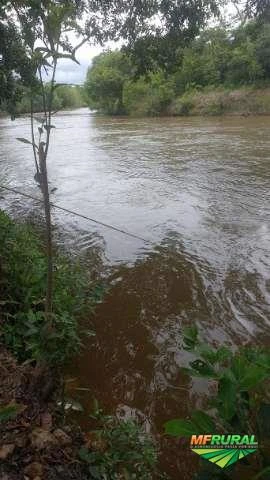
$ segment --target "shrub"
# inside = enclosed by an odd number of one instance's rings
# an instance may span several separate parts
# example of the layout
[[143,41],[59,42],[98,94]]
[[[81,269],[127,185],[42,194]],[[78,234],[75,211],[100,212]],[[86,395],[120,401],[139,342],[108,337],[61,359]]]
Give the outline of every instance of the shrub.
[[117,114],[124,113],[123,101],[122,101],[124,82],[130,78],[130,74],[131,66],[128,57],[123,53],[119,51],[107,51],[94,58],[93,62],[88,71],[85,86],[85,90],[88,97],[88,101],[90,108],[97,109],[105,113],[112,114]]
[[264,76],[269,78],[270,76],[270,24],[266,24],[262,28],[257,40],[255,49],[256,57],[257,60],[264,72]]
[[50,327],[46,324],[44,314],[44,300],[47,268],[46,257],[37,234],[28,226],[14,223],[6,214],[0,211],[0,288],[1,298],[0,309],[1,331],[3,340],[21,362],[29,358],[37,360],[43,359],[51,363],[62,363],[78,350],[80,346],[77,321],[79,316],[93,306],[96,296],[95,289],[91,287],[87,276],[78,265],[59,255],[56,256],[55,265],[52,326]]
[[98,414],[99,427],[94,433],[92,441],[93,448],[87,448],[83,447],[80,451],[80,458],[87,463],[89,472],[93,478],[102,480],[107,479],[114,480],[124,478],[137,480],[152,480],[154,471],[156,471],[157,453],[153,442],[150,436],[144,432],[140,426],[132,420],[120,421],[115,417]]
[[185,94],[181,97],[176,99],[172,104],[170,108],[170,112],[172,115],[181,116],[185,116],[189,115],[194,106],[194,99],[193,99],[191,94]]
[[[169,420],[165,425],[165,430],[167,434],[177,437],[189,437],[193,434],[222,432],[244,434],[251,431],[258,438],[259,444],[260,465],[269,469],[270,460],[267,445],[269,441],[270,427],[270,407],[268,393],[270,374],[270,354],[268,349],[247,346],[235,352],[230,348],[223,346],[214,348],[198,339],[198,329],[194,326],[184,330],[184,349],[194,354],[195,358],[189,362],[190,368],[181,369],[193,377],[199,377],[215,384],[214,392],[208,402],[208,406],[204,411],[194,410],[189,419],[179,419]],[[261,475],[251,478],[268,478]],[[211,470],[214,465],[208,465]],[[214,478],[208,473],[208,478]],[[203,478],[199,474],[197,478]]]
[[167,78],[163,72],[159,71],[150,75],[149,78],[141,77],[136,81],[127,82],[124,87],[123,96],[123,103],[128,114],[135,115],[158,115],[166,112],[166,110],[175,95],[175,86],[173,78]]

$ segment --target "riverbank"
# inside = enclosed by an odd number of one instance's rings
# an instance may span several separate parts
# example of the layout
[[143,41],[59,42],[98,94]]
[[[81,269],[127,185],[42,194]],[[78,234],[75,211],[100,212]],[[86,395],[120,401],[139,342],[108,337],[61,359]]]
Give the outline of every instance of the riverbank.
[[[123,101],[124,108],[120,113],[120,116],[124,116],[136,118],[147,117],[210,116],[229,116],[270,115],[270,86],[264,86],[260,87],[252,86],[243,86],[235,89],[222,87],[216,88],[204,87],[206,88],[197,88],[187,91],[181,96],[170,95],[171,98],[163,103],[159,92],[155,92],[150,85],[142,91],[136,93],[140,95],[133,95],[133,98],[126,94]],[[101,108],[96,111],[106,115],[115,116],[119,116],[112,110],[109,112]]]
[[166,113],[169,115],[177,116],[196,115],[200,116],[209,115],[270,115],[270,87],[264,88],[258,88],[246,86],[236,89],[229,89],[221,88],[212,90],[208,89],[204,90],[196,90],[185,93],[183,96],[176,99],[170,104]]
[[79,452],[81,447],[87,444],[87,437],[77,428],[63,423],[59,408],[56,401],[57,395],[57,385],[60,378],[49,369],[40,369],[28,363],[20,365],[6,349],[2,343],[0,349],[0,430],[1,434],[0,447],[0,477],[5,480],[36,479],[34,480],[48,479],[79,480],[89,478],[84,463],[80,461]]
[[[87,283],[82,272],[58,254],[55,258],[55,267],[57,271],[54,280],[54,312],[52,329],[48,330],[43,313],[43,303],[46,274],[46,258],[41,240],[36,232],[29,225],[17,223],[0,210],[0,292],[1,296],[0,309],[0,440],[0,477],[7,480],[34,479],[87,479],[87,467],[79,458],[80,448],[88,442],[85,436],[76,426],[65,423],[65,399],[63,395],[63,377],[61,373],[62,365],[78,351],[80,343],[79,316],[89,310],[83,307]],[[72,281],[77,288],[73,291]]]
[[83,336],[91,332],[80,331],[80,320],[85,314],[89,319],[97,298],[85,272],[66,258],[55,252],[54,261],[54,312],[49,329],[43,311],[46,272],[46,260],[41,239],[29,225],[16,223],[0,210],[0,434],[0,478],[4,480],[86,480],[108,478],[118,480],[127,479],[125,471],[134,478],[151,480],[156,470],[157,454],[152,440],[137,423],[130,420],[122,421],[113,416],[104,416],[94,397],[92,410],[83,413],[92,417],[91,427],[86,431],[80,430],[75,415],[79,415],[83,408],[75,397],[70,398],[68,386],[69,380],[64,377],[63,369],[80,349]]

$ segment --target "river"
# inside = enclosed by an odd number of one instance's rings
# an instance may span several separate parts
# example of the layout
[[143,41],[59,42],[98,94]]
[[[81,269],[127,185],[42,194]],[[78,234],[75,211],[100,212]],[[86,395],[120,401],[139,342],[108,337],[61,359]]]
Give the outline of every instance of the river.
[[[102,303],[98,305],[93,320],[97,336],[86,341],[86,347],[73,364],[70,372],[78,379],[77,385],[91,390],[81,398],[87,411],[91,411],[93,397],[98,398],[105,411],[116,412],[121,416],[138,416],[160,441],[162,453],[161,463],[173,479],[190,480],[196,465],[195,455],[180,447],[178,442],[162,436],[164,420],[189,415],[193,408],[203,406],[207,385],[202,381],[189,379],[181,373],[180,367],[187,365],[188,357],[181,347],[183,327],[196,322],[202,338],[218,344],[241,345],[249,343],[270,344],[270,301],[270,117],[154,118],[142,119],[101,117],[82,109],[56,114],[48,165],[52,188],[58,188],[52,195],[53,202],[71,210],[144,238],[147,242],[57,210],[53,211],[53,220],[59,232],[58,241],[76,254],[96,258],[92,263],[97,270],[101,269],[110,287],[106,292]],[[29,137],[28,118],[22,116],[14,122],[0,117],[0,154],[1,176],[8,185],[35,196],[41,194],[33,179],[34,169],[31,147],[16,141],[16,137]],[[35,201],[1,191],[1,206],[18,217],[35,215],[39,207]]]

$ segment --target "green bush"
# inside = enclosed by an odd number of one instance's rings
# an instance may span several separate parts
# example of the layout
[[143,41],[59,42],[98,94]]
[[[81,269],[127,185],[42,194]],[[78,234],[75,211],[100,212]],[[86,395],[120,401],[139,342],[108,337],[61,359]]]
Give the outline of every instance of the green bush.
[[[67,109],[78,108],[86,106],[86,101],[84,95],[85,95],[84,88],[80,86],[66,85],[58,84],[54,92],[53,103],[53,110],[60,110]],[[29,89],[25,87],[21,89],[22,93],[21,100],[17,102],[16,107],[16,114],[30,113],[31,107],[30,94]],[[33,100],[33,108],[34,112],[39,112],[43,111],[43,98],[40,91],[38,91]],[[48,103],[48,88],[45,84],[45,95]]]
[[175,99],[172,103],[170,107],[170,112],[172,115],[181,116],[185,116],[189,115],[194,107],[194,92],[190,91],[192,92],[187,92],[183,95],[180,97]]
[[14,223],[6,214],[0,211],[0,291],[1,295],[0,310],[0,319],[2,339],[20,361],[28,359],[45,360],[51,363],[62,363],[78,351],[80,344],[77,319],[93,306],[96,298],[95,289],[91,288],[89,279],[79,266],[57,254],[55,261],[52,328],[45,323],[44,310],[44,301],[46,285],[46,274],[47,266],[46,257],[39,238],[29,226]]
[[264,78],[270,78],[270,24],[264,24],[256,41],[255,51],[256,57],[256,58],[264,73]]
[[124,113],[123,98],[123,89],[125,81],[129,79],[131,67],[128,57],[123,53],[119,51],[108,51],[96,57],[88,71],[85,86],[85,90],[87,95],[90,108],[97,109],[105,113],[112,114],[119,114]]
[[[209,381],[213,382],[215,387],[204,411],[194,410],[189,419],[177,419],[169,420],[165,425],[165,433],[175,437],[189,437],[193,434],[212,433],[222,432],[244,434],[251,432],[257,437],[259,444],[259,454],[260,458],[258,464],[269,471],[270,462],[268,445],[270,437],[270,407],[268,393],[270,374],[270,355],[269,350],[258,347],[247,346],[236,351],[225,346],[215,348],[199,340],[197,327],[193,326],[184,330],[184,349],[195,355],[189,363],[189,368],[182,369],[183,373]],[[208,473],[208,478],[214,478]],[[214,467],[209,464],[209,469]],[[198,479],[202,478],[199,473]]]
[[80,457],[88,466],[88,470],[92,477],[98,480],[108,479],[113,480],[122,479],[152,480],[154,472],[157,474],[156,468],[157,460],[157,453],[152,438],[147,434],[143,430],[138,424],[131,420],[121,421],[115,417],[99,414],[95,417],[98,421],[98,427],[94,432],[92,444],[93,448],[81,448],[80,453]]
[[263,77],[263,71],[256,58],[255,49],[255,44],[251,42],[247,39],[244,43],[237,47],[233,50],[231,58],[228,64],[228,70],[226,79],[230,84],[235,85],[251,83],[256,81]]
[[125,84],[123,94],[123,103],[128,114],[133,115],[158,115],[166,112],[167,107],[169,106],[175,94],[175,86],[173,78],[167,78],[163,72],[159,71],[150,75],[149,78],[142,77],[136,81],[130,81]]

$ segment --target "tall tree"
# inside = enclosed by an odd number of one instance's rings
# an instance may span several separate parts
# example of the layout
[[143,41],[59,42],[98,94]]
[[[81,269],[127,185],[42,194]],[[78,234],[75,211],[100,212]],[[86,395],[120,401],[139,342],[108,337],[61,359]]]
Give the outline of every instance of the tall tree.
[[[35,76],[39,78],[39,83],[30,81],[29,85],[31,101],[31,140],[19,138],[22,142],[31,144],[37,169],[35,177],[40,185],[43,197],[46,224],[47,244],[47,258],[48,262],[47,275],[47,283],[45,305],[45,315],[47,326],[50,331],[53,327],[53,261],[52,238],[51,211],[47,164],[52,129],[55,127],[52,123],[53,111],[53,99],[55,90],[57,86],[55,80],[57,65],[60,58],[67,58],[76,62],[76,51],[88,37],[78,41],[75,46],[70,43],[67,33],[74,32],[81,35],[85,31],[79,24],[83,11],[81,3],[70,0],[65,0],[61,2],[50,0],[36,1],[38,0],[20,1],[13,0],[11,4],[11,14],[15,13],[20,26],[20,30],[25,50]],[[33,103],[35,96],[41,94],[43,99],[43,115],[39,118],[33,116]],[[49,85],[45,89],[44,78],[50,73]],[[39,120],[39,127],[35,129],[35,119]]]
[[31,65],[30,59],[27,55],[19,31],[12,18],[8,16],[9,2],[4,0],[1,0],[0,7],[0,108],[7,110],[13,115],[16,102],[21,96],[21,86],[26,85],[35,81],[35,79]]
[[237,13],[236,17],[240,20],[241,24],[244,25],[248,20],[256,18],[265,23],[270,21],[270,4],[269,0],[231,0],[236,9]]
[[97,40],[113,39],[114,40],[123,39],[127,41],[127,49],[139,74],[154,70],[158,66],[173,71],[178,53],[176,45],[184,47],[197,35],[211,15],[218,15],[220,0],[199,0],[195,2],[188,0],[134,0],[130,2],[123,2],[118,0],[110,1],[87,1],[90,30]]
[[265,22],[270,20],[270,4],[269,0],[247,0],[245,6],[245,11],[247,15],[248,18],[252,18],[257,17],[255,18],[260,18]]

